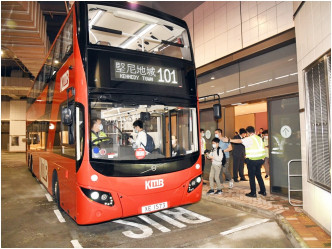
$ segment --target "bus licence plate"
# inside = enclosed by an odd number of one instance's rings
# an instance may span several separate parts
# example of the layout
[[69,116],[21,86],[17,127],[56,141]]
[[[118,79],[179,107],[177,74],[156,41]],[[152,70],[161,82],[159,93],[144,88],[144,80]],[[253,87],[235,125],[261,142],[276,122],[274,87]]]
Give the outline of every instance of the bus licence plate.
[[167,202],[162,202],[164,203],[159,203],[146,206],[143,206],[142,209],[142,213],[154,212],[155,211],[163,209],[166,209],[168,206]]

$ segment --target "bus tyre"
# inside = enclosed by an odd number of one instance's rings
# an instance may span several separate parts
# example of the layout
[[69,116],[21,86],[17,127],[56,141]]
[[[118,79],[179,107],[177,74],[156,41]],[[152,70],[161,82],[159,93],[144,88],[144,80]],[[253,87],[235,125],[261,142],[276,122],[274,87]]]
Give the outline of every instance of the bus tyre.
[[55,171],[53,174],[53,183],[52,187],[53,191],[53,196],[59,210],[62,211],[62,209],[60,203],[60,192],[59,183],[58,179],[57,174]]
[[28,168],[31,173],[34,178],[35,176],[35,174],[33,172],[33,159],[31,155],[30,155],[28,163],[28,165],[29,163]]

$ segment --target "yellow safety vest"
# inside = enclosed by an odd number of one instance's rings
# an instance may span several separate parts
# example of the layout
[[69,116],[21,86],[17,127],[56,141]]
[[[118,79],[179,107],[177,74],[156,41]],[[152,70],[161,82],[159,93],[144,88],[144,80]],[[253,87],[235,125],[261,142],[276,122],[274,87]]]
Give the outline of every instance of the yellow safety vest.
[[247,146],[245,149],[246,153],[246,157],[252,160],[257,160],[264,159],[265,157],[265,149],[264,144],[262,140],[259,136],[255,135],[251,135],[253,136],[248,137],[248,139],[252,139],[252,147],[251,145],[248,149]]
[[106,140],[100,140],[94,141],[99,138],[105,138],[103,137],[107,138],[107,136],[104,132],[100,131],[98,135],[98,136],[93,132],[91,132],[91,141],[93,145],[97,145],[101,142],[104,141],[108,141]]

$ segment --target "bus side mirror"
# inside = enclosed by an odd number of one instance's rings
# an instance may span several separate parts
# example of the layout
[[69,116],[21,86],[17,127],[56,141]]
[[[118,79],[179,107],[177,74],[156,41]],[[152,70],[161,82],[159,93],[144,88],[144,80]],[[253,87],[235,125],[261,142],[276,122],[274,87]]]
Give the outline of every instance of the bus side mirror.
[[62,110],[62,122],[67,126],[68,126],[72,125],[73,121],[73,118],[72,113],[70,109],[71,108],[65,107]]
[[221,110],[221,105],[219,104],[214,104],[213,107],[214,118],[216,119],[220,119],[222,117]]

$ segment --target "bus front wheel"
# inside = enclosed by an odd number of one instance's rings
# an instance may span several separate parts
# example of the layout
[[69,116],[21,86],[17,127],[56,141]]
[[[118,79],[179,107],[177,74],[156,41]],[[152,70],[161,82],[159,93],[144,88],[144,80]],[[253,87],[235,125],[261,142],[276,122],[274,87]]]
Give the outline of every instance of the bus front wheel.
[[59,210],[62,211],[62,209],[60,203],[60,192],[59,183],[56,171],[54,171],[53,174],[53,179],[52,183],[53,182],[52,186],[53,192],[53,196]]
[[29,157],[28,166],[28,168],[31,173],[34,178],[35,176],[35,175],[33,171],[33,159],[31,154]]

